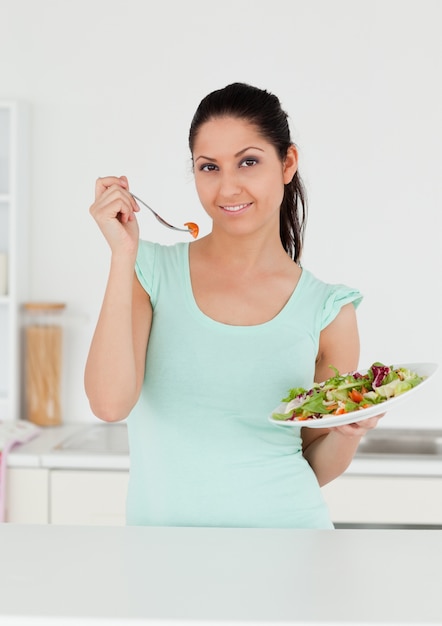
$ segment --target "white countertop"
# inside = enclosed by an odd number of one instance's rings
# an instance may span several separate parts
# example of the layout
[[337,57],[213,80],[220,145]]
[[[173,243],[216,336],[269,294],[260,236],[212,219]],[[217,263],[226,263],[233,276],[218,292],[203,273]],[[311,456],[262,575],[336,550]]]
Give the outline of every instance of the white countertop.
[[[125,423],[113,424],[91,424],[79,423],[77,424],[68,424],[52,427],[41,428],[39,434],[30,442],[15,446],[7,457],[7,467],[28,467],[94,469],[129,470],[129,459],[126,427]],[[97,432],[97,429],[106,434],[118,432],[118,437],[103,437],[99,449],[94,450],[87,438],[88,433]],[[84,433],[85,444],[83,448],[63,449],[62,444],[75,436],[79,438]]]
[[[39,435],[30,442],[16,446],[8,455],[7,463],[8,467],[42,467],[47,468],[129,470],[129,460],[126,423],[108,424],[99,422],[95,424],[69,424],[53,427],[42,428]],[[375,475],[442,476],[442,457],[422,456],[381,455],[373,457],[355,457],[345,475]],[[84,436],[85,443],[83,448],[61,449],[60,444],[74,436]],[[92,433],[102,433],[96,449],[88,436]]]
[[186,528],[38,526],[0,525],[0,545],[2,564],[0,571],[0,625],[115,625],[211,625],[326,624],[405,624],[409,625],[442,624],[440,560],[433,556],[442,554],[442,531],[428,530],[286,530]]
[[442,459],[427,458],[419,457],[406,457],[402,458],[394,457],[386,457],[381,456],[370,458],[363,458],[355,457],[346,471],[344,475],[403,476],[442,476]]

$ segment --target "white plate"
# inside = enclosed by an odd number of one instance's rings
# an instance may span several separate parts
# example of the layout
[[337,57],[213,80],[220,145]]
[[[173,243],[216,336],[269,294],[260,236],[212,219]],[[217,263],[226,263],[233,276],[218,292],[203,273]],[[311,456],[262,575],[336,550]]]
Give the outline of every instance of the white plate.
[[[409,364],[394,365],[393,369],[402,368],[406,368],[416,373],[420,376],[425,377],[423,382],[414,387],[407,392],[365,409],[362,409],[341,415],[331,416],[327,416],[323,418],[303,420],[289,420],[285,421],[272,418],[272,413],[284,413],[285,409],[287,403],[282,403],[274,409],[269,417],[269,421],[277,426],[290,427],[327,428],[361,421],[370,417],[384,413],[401,401],[410,397],[410,394],[421,388],[438,369],[438,365],[434,363],[413,363]],[[367,370],[358,370],[361,374],[365,374]]]

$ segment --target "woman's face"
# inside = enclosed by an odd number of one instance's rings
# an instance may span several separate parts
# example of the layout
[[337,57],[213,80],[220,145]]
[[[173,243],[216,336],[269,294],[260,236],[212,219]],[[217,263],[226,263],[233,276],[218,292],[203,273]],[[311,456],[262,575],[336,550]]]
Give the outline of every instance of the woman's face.
[[256,126],[244,120],[231,117],[220,117],[207,122],[200,127],[194,142],[193,158],[196,188],[202,205],[213,221],[214,228],[221,228],[231,233],[244,234],[263,228],[279,228],[279,212],[284,192],[284,184],[290,182],[297,168],[297,153],[293,145],[289,150],[286,159],[282,162],[273,145],[261,136]]

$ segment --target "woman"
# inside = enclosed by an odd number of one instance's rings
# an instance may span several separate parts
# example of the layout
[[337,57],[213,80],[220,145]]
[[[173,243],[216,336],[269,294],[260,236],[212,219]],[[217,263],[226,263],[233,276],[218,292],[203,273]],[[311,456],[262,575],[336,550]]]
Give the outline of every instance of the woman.
[[194,242],[163,246],[140,240],[136,217],[139,208],[130,194],[126,177],[108,177],[97,180],[95,201],[90,210],[112,249],[109,279],[86,367],[85,385],[93,413],[107,422],[127,418],[131,463],[127,508],[127,523],[150,525],[333,528],[319,487],[339,476],[349,464],[364,433],[376,425],[378,418],[332,429],[282,428],[269,424],[267,417],[290,387],[308,387],[331,376],[330,364],[344,373],[358,368],[359,343],[355,309],[361,299],[359,292],[342,285],[328,285],[299,266],[306,215],[303,187],[298,172],[298,154],[290,136],[287,116],[274,94],[237,82],[204,97],[192,121],[189,137],[197,193],[213,224],[210,234]]

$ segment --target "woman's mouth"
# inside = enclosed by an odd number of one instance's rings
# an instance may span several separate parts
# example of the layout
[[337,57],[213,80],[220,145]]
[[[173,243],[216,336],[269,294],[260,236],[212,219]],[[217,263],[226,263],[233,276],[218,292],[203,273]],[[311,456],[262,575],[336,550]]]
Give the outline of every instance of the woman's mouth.
[[220,207],[221,209],[230,213],[237,213],[249,207],[253,203],[240,203],[242,204],[228,205],[221,205]]

